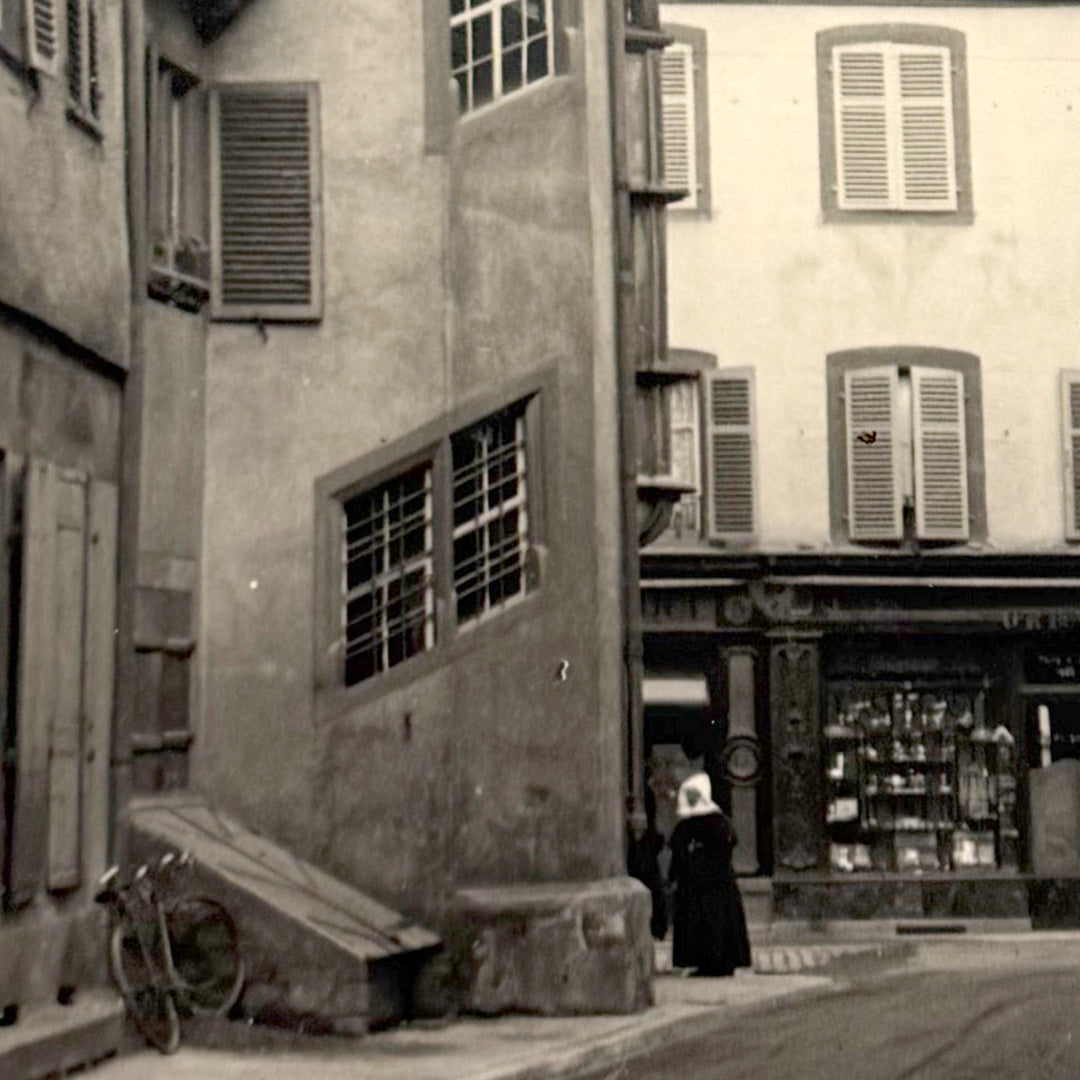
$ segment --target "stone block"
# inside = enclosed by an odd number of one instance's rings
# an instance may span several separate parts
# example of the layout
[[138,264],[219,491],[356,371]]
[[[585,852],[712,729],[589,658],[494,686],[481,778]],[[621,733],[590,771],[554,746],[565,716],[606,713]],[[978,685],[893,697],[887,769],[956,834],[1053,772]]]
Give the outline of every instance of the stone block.
[[653,945],[650,930],[651,897],[643,885],[629,877],[590,882],[515,886],[462,890],[455,897],[455,911],[467,933],[467,967],[466,1009],[485,1014],[517,1012],[551,1015],[634,1013],[652,1004]]

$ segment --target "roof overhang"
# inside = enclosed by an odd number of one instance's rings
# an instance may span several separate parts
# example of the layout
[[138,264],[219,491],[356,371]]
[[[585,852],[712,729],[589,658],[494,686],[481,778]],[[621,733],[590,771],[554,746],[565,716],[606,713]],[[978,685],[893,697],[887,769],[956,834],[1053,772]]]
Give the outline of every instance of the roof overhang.
[[253,0],[184,0],[198,33],[204,42],[209,42],[218,36],[241,10]]

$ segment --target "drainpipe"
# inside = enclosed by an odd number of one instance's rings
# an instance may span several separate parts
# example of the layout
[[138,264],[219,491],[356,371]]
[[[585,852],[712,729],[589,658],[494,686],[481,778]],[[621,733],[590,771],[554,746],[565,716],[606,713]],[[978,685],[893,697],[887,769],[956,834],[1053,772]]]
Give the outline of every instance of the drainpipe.
[[619,446],[622,528],[622,572],[626,722],[626,821],[629,843],[643,837],[647,823],[644,798],[644,710],[642,696],[643,662],[642,622],[639,580],[636,400],[636,300],[632,222],[626,144],[625,60],[625,0],[609,0],[609,52],[615,248],[616,322],[615,328],[619,424]]
[[111,747],[110,822],[110,848],[114,862],[123,858],[124,835],[118,827],[120,814],[130,798],[133,777],[130,739],[133,714],[133,696],[128,688],[135,686],[134,619],[137,565],[145,327],[144,318],[147,255],[145,118],[146,114],[144,66],[146,42],[142,0],[122,0],[123,37],[124,137],[126,156],[126,201],[130,286],[130,313],[128,371],[124,384],[121,429],[120,505],[117,606],[116,669]]

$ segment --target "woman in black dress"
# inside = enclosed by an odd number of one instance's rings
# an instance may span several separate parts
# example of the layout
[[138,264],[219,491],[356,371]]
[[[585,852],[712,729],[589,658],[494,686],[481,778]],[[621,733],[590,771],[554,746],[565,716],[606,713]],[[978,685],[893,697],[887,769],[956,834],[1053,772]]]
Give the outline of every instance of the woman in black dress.
[[736,968],[751,966],[751,957],[742,902],[731,864],[731,856],[735,841],[730,822],[712,798],[708,774],[698,773],[688,778],[680,787],[677,808],[678,822],[671,836],[672,858],[668,877],[675,888],[673,964],[678,968],[694,968],[697,976],[732,976]]

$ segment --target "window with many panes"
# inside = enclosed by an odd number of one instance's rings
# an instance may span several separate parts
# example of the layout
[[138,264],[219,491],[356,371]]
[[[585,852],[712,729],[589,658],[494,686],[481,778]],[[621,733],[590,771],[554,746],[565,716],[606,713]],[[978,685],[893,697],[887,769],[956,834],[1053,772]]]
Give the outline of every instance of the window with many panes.
[[342,630],[344,646],[344,680],[347,686],[362,681],[432,647],[435,641],[432,487],[432,467],[425,463],[372,489],[350,497],[341,504],[342,554]]
[[[440,421],[408,440],[413,451],[397,469],[393,453],[383,450],[320,481],[321,499],[320,590],[332,607],[324,624],[326,672],[335,684],[358,685],[436,647],[458,628],[471,627],[523,599],[538,583],[536,543],[539,506],[534,464],[539,420],[539,395],[534,393],[461,428]],[[367,461],[378,470],[370,484],[361,479]]]
[[492,416],[452,436],[453,494],[453,567],[456,610],[459,624],[476,619],[502,607],[524,593],[525,559],[528,543],[528,526],[525,407],[521,404]]
[[459,107],[463,113],[498,100],[550,75],[553,70],[552,0],[450,0],[451,71],[459,90]]
[[891,25],[839,28],[818,34],[820,157],[823,207],[828,221],[858,221],[874,216],[966,223],[972,215],[964,36],[956,31],[932,27]]

